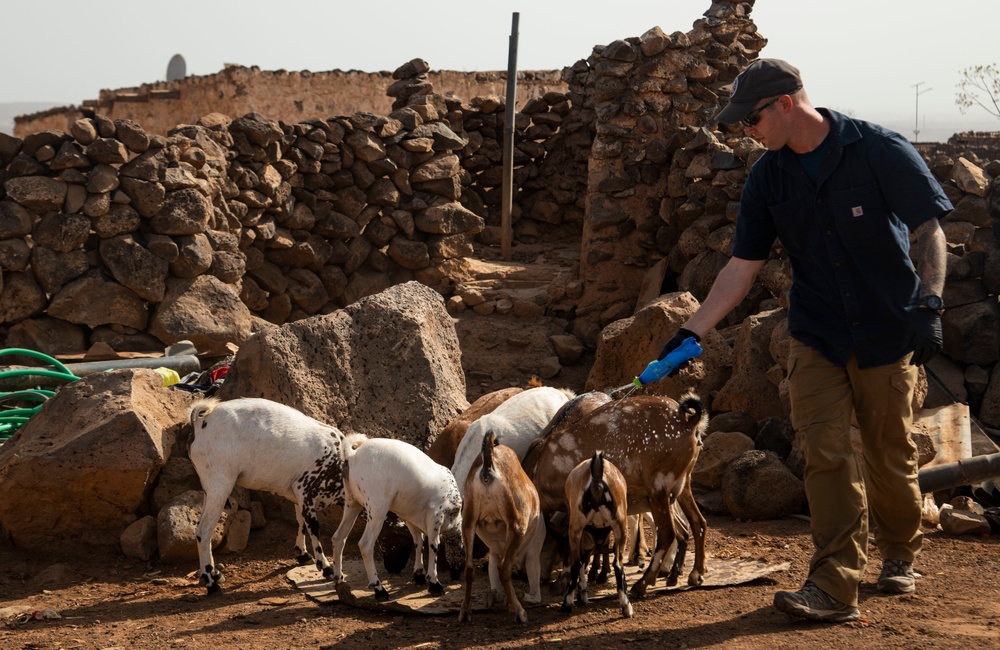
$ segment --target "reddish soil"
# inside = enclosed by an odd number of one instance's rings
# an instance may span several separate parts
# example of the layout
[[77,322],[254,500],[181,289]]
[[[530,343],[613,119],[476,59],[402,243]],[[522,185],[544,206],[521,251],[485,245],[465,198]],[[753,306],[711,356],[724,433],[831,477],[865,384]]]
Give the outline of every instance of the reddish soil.
[[[226,594],[210,598],[195,584],[193,566],[172,566],[128,560],[118,552],[65,555],[28,554],[0,544],[0,611],[5,613],[0,631],[0,649],[82,648],[235,648],[248,649],[360,647],[373,648],[519,648],[540,645],[571,648],[618,648],[633,642],[656,648],[744,648],[773,650],[779,648],[1000,648],[1000,576],[1000,547],[995,537],[955,538],[930,530],[916,567],[921,575],[915,595],[880,596],[873,585],[881,561],[874,557],[861,590],[861,622],[837,625],[796,622],[770,607],[775,590],[799,587],[804,578],[811,546],[807,523],[796,519],[740,523],[728,517],[709,517],[709,555],[791,563],[791,569],[745,585],[654,594],[635,603],[635,619],[622,619],[615,600],[597,601],[568,615],[560,612],[557,598],[546,596],[546,605],[528,610],[530,621],[520,626],[503,608],[474,614],[472,622],[459,625],[456,616],[401,615],[355,609],[343,604],[319,604],[295,589],[284,576],[294,565],[289,552],[293,536],[290,526],[277,521],[254,533],[246,552],[219,557],[227,575]],[[57,611],[60,619],[32,620],[30,612]],[[29,607],[20,617],[6,607]]]

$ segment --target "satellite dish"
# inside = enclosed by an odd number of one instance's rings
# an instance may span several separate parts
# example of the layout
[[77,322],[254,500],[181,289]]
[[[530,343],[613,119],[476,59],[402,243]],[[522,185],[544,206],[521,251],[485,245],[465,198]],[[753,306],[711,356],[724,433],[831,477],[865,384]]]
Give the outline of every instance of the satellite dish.
[[179,54],[175,54],[170,60],[168,64],[166,78],[167,82],[171,82],[180,80],[186,77],[186,64],[183,56]]

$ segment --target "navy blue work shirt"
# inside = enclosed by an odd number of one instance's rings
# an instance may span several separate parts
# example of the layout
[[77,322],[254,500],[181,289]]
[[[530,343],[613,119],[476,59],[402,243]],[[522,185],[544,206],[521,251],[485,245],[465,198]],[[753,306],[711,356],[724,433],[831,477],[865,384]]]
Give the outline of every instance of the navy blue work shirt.
[[920,282],[909,255],[909,233],[927,220],[945,215],[954,208],[918,153],[904,137],[883,127],[822,108],[817,110],[829,121],[831,130],[827,140],[827,152],[819,168],[818,183],[809,178],[794,152],[787,147],[765,153],[752,168],[743,189],[733,246],[733,257],[749,260],[767,260],[776,236],[788,254],[793,274],[788,320],[790,336],[820,351],[829,360],[844,367],[853,353],[863,369],[895,362],[912,350],[908,321],[918,302]]

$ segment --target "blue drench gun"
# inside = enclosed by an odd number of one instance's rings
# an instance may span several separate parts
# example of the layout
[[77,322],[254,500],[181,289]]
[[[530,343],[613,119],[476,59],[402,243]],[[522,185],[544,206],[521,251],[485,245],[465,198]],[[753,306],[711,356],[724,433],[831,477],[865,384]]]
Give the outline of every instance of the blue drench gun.
[[700,355],[704,351],[694,337],[688,337],[679,346],[662,358],[650,362],[642,373],[632,381],[636,386],[641,387],[647,384],[658,381],[671,374],[680,366],[686,362]]

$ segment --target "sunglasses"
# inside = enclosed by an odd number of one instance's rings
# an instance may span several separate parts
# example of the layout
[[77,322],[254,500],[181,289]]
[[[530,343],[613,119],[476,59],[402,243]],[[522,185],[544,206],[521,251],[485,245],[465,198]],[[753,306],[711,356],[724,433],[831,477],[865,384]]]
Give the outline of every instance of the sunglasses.
[[777,102],[782,96],[777,96],[763,105],[749,112],[741,121],[745,126],[754,127],[760,120],[760,113],[766,108]]

